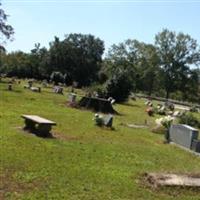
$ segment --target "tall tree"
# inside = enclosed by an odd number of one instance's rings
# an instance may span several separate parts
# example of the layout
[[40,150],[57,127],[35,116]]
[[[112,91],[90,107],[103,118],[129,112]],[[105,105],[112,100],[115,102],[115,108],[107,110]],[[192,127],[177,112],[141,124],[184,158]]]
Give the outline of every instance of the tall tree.
[[5,44],[5,40],[8,39],[12,39],[12,35],[14,34],[14,30],[12,26],[8,24],[7,25],[7,20],[8,16],[2,8],[1,9],[2,4],[0,2],[0,51],[4,49],[5,49],[4,44]]
[[141,43],[140,44],[138,47],[138,60],[137,64],[138,78],[137,88],[141,91],[147,92],[149,96],[150,95],[151,95],[153,91],[157,88],[156,85],[161,83],[160,79],[158,79],[159,73],[159,58],[157,54],[156,49],[153,45],[149,44]]
[[65,40],[61,41],[56,37],[54,41],[50,45],[49,56],[50,54],[50,64],[54,69],[55,71],[59,71],[64,74],[66,74],[72,80],[78,82],[80,86],[88,85],[94,81],[98,79],[98,73],[100,69],[102,60],[102,55],[104,51],[104,45],[103,41],[98,38],[96,38],[92,35],[74,34],[70,34],[65,36]]
[[163,31],[157,34],[155,38],[155,42],[161,62],[160,63],[163,74],[164,80],[164,85],[166,93],[166,98],[168,98],[170,93],[176,90],[177,89],[185,90],[185,81],[187,78],[186,74],[188,74],[189,70],[192,65],[194,66],[199,64],[200,62],[200,52],[199,47],[196,40],[194,40],[191,36],[180,33],[177,34],[174,32],[164,29]]
[[136,89],[137,77],[137,72],[136,68],[138,60],[139,55],[138,54],[138,49],[141,43],[136,40],[131,40],[129,39],[122,43],[120,43],[117,45],[112,45],[108,52],[108,53],[104,62],[104,71],[111,77],[116,75],[120,70],[120,73],[127,72],[127,71],[130,73],[126,73],[129,77],[129,79],[132,79],[132,83],[133,87],[132,88]]

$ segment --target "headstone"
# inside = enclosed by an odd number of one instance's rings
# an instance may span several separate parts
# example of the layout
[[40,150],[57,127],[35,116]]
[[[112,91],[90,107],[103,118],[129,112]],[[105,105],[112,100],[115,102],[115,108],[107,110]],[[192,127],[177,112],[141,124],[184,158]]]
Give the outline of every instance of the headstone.
[[43,80],[42,82],[42,86],[45,87],[49,86],[48,85],[48,84],[47,80]]
[[149,100],[145,102],[145,105],[152,107],[153,107],[153,105],[152,101],[149,101]]
[[8,90],[11,91],[12,91],[12,84],[8,84]]
[[108,102],[109,100],[112,105],[116,103],[115,102],[116,100],[114,98],[110,97],[108,98]]
[[193,127],[183,124],[179,124],[177,125],[172,125],[170,128],[170,140],[173,142],[185,147],[189,149],[191,149],[193,140],[197,140],[198,138],[198,130],[193,128]]
[[72,84],[74,88],[77,88],[78,86],[78,82],[74,81],[73,82]]
[[29,80],[28,82],[29,88],[31,88],[33,84],[33,81]]
[[171,110],[174,110],[175,107],[174,104],[168,101],[166,101],[165,104],[166,107]]
[[111,102],[112,105],[115,104],[115,99],[112,99]]
[[107,115],[105,118],[104,116],[104,125],[108,127],[112,127],[113,120],[113,116],[110,114],[111,115]]
[[76,101],[76,94],[74,93],[70,93],[69,96],[69,103],[75,103]]
[[63,94],[63,88],[59,86],[55,86],[53,89],[55,93],[59,94]]
[[173,112],[172,116],[173,114],[173,117],[179,117],[181,113],[179,112],[181,111],[177,111]]
[[200,140],[193,140],[192,143],[191,149],[196,152],[200,153]]

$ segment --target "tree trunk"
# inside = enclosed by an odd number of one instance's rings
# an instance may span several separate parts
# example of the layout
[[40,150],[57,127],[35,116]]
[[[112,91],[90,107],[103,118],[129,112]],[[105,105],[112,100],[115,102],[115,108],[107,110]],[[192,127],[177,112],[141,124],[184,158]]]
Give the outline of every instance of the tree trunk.
[[170,98],[169,97],[169,95],[170,93],[168,89],[166,91],[166,99]]

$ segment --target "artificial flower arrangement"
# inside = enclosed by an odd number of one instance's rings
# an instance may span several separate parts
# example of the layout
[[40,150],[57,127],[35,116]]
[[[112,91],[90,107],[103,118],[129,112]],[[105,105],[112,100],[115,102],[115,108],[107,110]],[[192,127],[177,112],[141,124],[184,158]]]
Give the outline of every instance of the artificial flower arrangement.
[[92,119],[94,120],[96,125],[99,126],[103,126],[104,122],[103,116],[96,113],[94,118]]
[[156,119],[156,123],[159,125],[160,125],[164,126],[166,130],[165,131],[165,137],[166,143],[169,143],[170,141],[170,136],[169,131],[170,127],[173,122],[175,118],[170,116],[167,116],[162,118]]
[[152,116],[154,114],[154,110],[153,107],[148,107],[146,110],[147,114],[150,116]]
[[174,117],[168,116],[163,117],[158,119],[156,119],[156,123],[159,125],[163,125],[166,129],[169,129],[174,120]]

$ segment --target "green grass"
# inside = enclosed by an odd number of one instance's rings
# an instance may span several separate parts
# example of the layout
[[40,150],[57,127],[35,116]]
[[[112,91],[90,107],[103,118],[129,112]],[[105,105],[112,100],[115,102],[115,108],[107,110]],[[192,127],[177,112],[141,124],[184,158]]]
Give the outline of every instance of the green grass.
[[[153,126],[154,118],[148,117],[145,111],[144,100],[139,100],[135,102],[131,101],[127,104],[113,106],[122,115],[114,116],[114,130],[96,127],[92,119],[95,114],[89,111],[70,108],[66,106],[66,88],[64,96],[52,93],[51,89],[42,89],[42,93],[35,93],[23,88],[23,83],[20,85],[14,85],[14,91],[6,91],[7,84],[0,83],[0,181],[0,199],[64,199],[75,200],[79,199],[92,200],[106,200],[111,199],[118,200],[141,199],[175,199],[179,200],[196,199],[200,199],[200,192],[183,189],[159,189],[153,190],[145,185],[142,178],[145,172],[155,172],[200,173],[200,158],[175,146],[163,144],[163,135],[153,134],[147,129],[132,129],[121,125],[121,123],[134,123],[143,124],[145,119]],[[33,114],[41,116],[57,122],[57,126],[53,127],[53,131],[60,137],[56,139],[45,139],[21,131],[24,124],[21,114]]]

